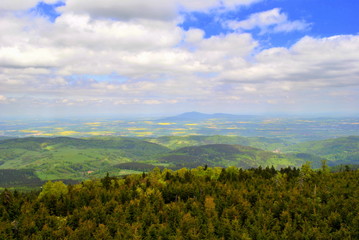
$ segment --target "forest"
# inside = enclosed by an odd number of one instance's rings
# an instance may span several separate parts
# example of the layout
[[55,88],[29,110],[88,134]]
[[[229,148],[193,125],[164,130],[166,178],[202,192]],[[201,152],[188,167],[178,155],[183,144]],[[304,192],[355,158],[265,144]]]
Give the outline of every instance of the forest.
[[312,170],[309,164],[304,164],[301,168],[289,167],[278,170],[272,167],[244,169],[233,167],[224,168],[203,166],[192,169],[169,170],[156,168],[147,173],[129,175],[122,177],[116,177],[108,174],[102,179],[86,180],[78,184],[67,185],[60,181],[45,183],[40,191],[24,192],[5,190],[0,193],[0,239],[359,239],[359,171],[346,169],[338,172],[330,172],[324,161],[322,168],[316,171]]

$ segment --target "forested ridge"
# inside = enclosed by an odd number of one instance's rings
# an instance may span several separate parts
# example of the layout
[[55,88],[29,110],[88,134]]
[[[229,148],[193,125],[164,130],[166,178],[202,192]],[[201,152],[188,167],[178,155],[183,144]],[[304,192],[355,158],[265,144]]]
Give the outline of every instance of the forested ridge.
[[271,168],[259,168],[244,170],[233,167],[225,168],[214,168],[200,167],[193,169],[181,169],[176,171],[155,169],[150,172],[118,178],[109,176],[99,180],[88,180],[76,185],[66,185],[61,182],[47,182],[39,192],[23,192],[4,190],[0,195],[0,239],[359,239],[359,171],[345,171],[330,173],[325,165],[320,171],[314,171],[306,164],[301,169],[289,168],[278,170]]
[[86,179],[103,177],[107,171],[113,176],[117,176],[150,171],[155,167],[168,168],[175,170],[183,168],[193,168],[206,165],[210,167],[225,167],[234,166],[247,169],[247,168],[273,166],[278,169],[290,166],[299,167],[309,160],[314,168],[320,168],[322,160],[327,160],[328,166],[333,167],[339,165],[348,165],[352,168],[357,168],[358,162],[358,156],[359,138],[355,136],[291,145],[280,139],[256,137],[252,138],[233,136],[188,136],[184,137],[172,136],[148,139],[123,137],[110,137],[105,136],[89,138],[49,137],[32,137],[0,140],[0,175],[7,176],[0,179],[0,187],[37,187],[42,185],[42,181],[64,179],[76,181],[82,181]]

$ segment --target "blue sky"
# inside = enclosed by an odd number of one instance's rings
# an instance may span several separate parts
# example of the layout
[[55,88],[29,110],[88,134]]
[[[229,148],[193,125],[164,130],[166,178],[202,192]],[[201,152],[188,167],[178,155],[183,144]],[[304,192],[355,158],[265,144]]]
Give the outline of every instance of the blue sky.
[[359,115],[359,21],[357,15],[359,4],[353,0],[173,0],[124,0],[120,1],[110,0],[97,1],[91,0],[42,1],[32,0],[5,0],[0,3],[0,109],[3,117],[35,116],[40,117],[101,116],[170,115],[188,111],[221,112],[240,114],[310,114]]

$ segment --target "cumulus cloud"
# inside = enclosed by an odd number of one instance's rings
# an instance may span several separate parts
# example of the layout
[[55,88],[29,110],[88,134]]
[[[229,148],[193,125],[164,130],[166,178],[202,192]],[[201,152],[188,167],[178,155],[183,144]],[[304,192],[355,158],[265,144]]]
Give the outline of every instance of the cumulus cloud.
[[101,1],[91,0],[66,0],[66,6],[59,8],[62,12],[70,12],[78,14],[89,14],[93,17],[108,18],[127,20],[141,18],[149,19],[166,20],[176,18],[178,11],[192,11],[205,12],[212,9],[225,8],[232,8],[249,5],[263,0],[205,0],[207,1],[199,0],[149,0],[145,1],[139,0],[123,0],[119,1],[115,0],[105,0]]
[[25,10],[30,8],[34,6],[38,3],[38,0],[16,0],[18,1],[10,0],[2,0],[0,6],[0,11],[14,11]]
[[[176,9],[181,8],[190,11],[205,11],[215,8],[229,8],[259,2],[254,0],[192,1],[145,1],[160,9],[149,8],[143,14],[137,6],[144,1],[83,1],[67,0],[65,7],[61,8],[62,14],[52,23],[39,16],[17,16],[9,14],[0,15],[0,104],[5,105],[22,103],[26,108],[38,104],[52,109],[56,107],[86,107],[94,105],[110,109],[117,106],[140,105],[161,106],[186,104],[217,107],[220,111],[225,106],[247,105],[249,109],[258,104],[267,104],[276,105],[283,103],[294,104],[303,100],[303,92],[307,95],[306,102],[317,98],[318,93],[330,95],[337,103],[342,94],[335,94],[338,92],[347,94],[346,102],[357,99],[352,89],[359,88],[359,35],[336,36],[324,38],[304,37],[289,48],[274,48],[262,49],[259,41],[251,34],[243,32],[257,27],[263,32],[286,32],[305,29],[309,25],[303,21],[290,21],[286,14],[277,9],[255,14],[243,21],[228,23],[233,29],[240,30],[205,38],[204,30],[192,28],[187,31],[178,26],[178,14]],[[20,10],[36,5],[37,1],[33,1],[29,6],[9,5],[8,10]]]
[[205,33],[203,30],[199,29],[189,29],[185,34],[185,40],[186,42],[191,44],[193,43],[197,43],[201,41],[204,37]]
[[39,2],[43,2],[49,4],[54,4],[58,2],[58,0],[41,0],[43,1],[35,0],[2,0],[0,6],[0,12],[3,11],[22,11],[27,10],[31,8],[36,6]]
[[188,11],[198,11],[205,12],[209,10],[218,8],[229,9],[233,9],[240,6],[247,6],[264,0],[209,0],[205,1],[201,0],[176,0],[177,6],[181,6],[183,8]]
[[262,12],[251,14],[248,19],[241,21],[229,21],[225,23],[229,28],[242,31],[245,30],[251,30],[256,28],[260,28],[262,34],[269,32],[282,32],[301,31],[307,29],[310,25],[304,21],[297,20],[293,21],[288,20],[287,14],[281,12],[281,8],[274,8],[274,9]]
[[92,0],[66,0],[66,6],[59,8],[62,12],[72,12],[78,14],[88,14],[94,17],[102,17],[119,19],[126,20],[136,18],[163,19],[165,20],[173,18],[176,16],[176,6],[173,0],[151,0],[147,1],[137,0],[123,0],[119,1],[113,0],[104,0],[100,1]]
[[347,36],[336,36],[325,38],[318,38],[304,37],[289,49],[285,48],[273,48],[264,50],[255,56],[255,61],[248,67],[231,70],[223,73],[221,78],[241,82],[285,82],[293,87],[309,89],[327,87],[359,85],[359,71],[357,70],[359,66],[359,56],[355,53],[359,51],[359,36],[345,35]]

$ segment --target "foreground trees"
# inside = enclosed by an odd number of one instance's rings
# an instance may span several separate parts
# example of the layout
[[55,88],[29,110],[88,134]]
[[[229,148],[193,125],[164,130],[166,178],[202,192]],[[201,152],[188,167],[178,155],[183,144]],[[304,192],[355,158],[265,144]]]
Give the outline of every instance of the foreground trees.
[[41,192],[22,193],[5,190],[0,195],[0,239],[289,239],[359,239],[359,171],[331,173],[324,170],[315,172],[305,165],[302,170],[287,168],[277,172],[274,168],[244,170],[231,167],[226,169],[210,168],[183,169],[176,171],[155,169],[148,174],[132,175],[119,179],[108,176],[101,180],[87,181],[77,185],[67,186],[61,183],[47,183]]

